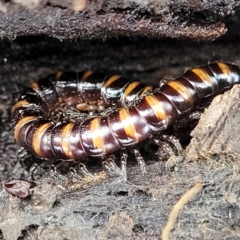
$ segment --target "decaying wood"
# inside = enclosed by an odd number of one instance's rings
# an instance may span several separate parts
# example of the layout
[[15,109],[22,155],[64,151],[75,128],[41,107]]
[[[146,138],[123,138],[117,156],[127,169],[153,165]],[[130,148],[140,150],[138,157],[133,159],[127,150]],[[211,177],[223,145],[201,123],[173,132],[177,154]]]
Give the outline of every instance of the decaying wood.
[[202,115],[198,125],[191,134],[193,138],[192,139],[186,150],[186,154],[188,159],[193,160],[211,158],[214,156],[217,159],[219,155],[239,159],[240,157],[239,139],[240,133],[239,123],[240,115],[239,108],[240,110],[240,86],[236,85],[231,90],[227,92],[222,95],[219,95],[214,98],[212,103],[206,111]]
[[[19,148],[14,142],[10,114],[11,106],[18,97],[23,86],[48,74],[60,70],[80,71],[90,69],[121,74],[131,79],[137,79],[149,84],[158,85],[160,79],[180,76],[186,68],[205,64],[215,61],[231,62],[240,65],[239,23],[239,1],[99,1],[75,1],[61,1],[61,7],[55,1],[29,0],[0,1],[0,37],[5,39],[0,42],[0,157],[1,181],[17,178],[30,179],[29,168],[36,159],[28,158],[28,161],[20,162],[17,155]],[[0,238],[8,240],[23,239],[159,239],[173,207],[184,194],[197,183],[202,183],[203,189],[181,210],[170,234],[170,239],[216,239],[239,238],[239,186],[240,182],[238,162],[239,154],[239,85],[223,95],[216,97],[208,109],[203,115],[198,126],[193,132],[193,139],[187,148],[185,161],[176,164],[172,169],[168,169],[163,161],[156,161],[156,156],[145,155],[147,174],[143,177],[134,159],[130,159],[128,170],[128,181],[124,182],[118,178],[109,178],[102,170],[101,164],[95,162],[89,170],[95,175],[94,179],[84,179],[78,182],[69,177],[59,181],[45,176],[49,173],[43,165],[36,174],[36,185],[30,198],[22,200],[9,195],[3,188],[0,193]],[[227,33],[220,41],[196,43],[188,40],[213,40]],[[161,37],[171,37],[178,40],[159,39]],[[81,3],[81,11],[73,7]],[[148,39],[156,36],[158,39]]]
[[[238,20],[233,16],[240,5],[239,1],[187,1],[178,0],[174,1],[152,1],[154,0],[138,1],[109,1],[98,0],[92,1],[71,1],[67,0],[63,1],[56,1],[36,0],[28,1],[16,0],[14,1],[0,2],[0,37],[5,38],[14,39],[18,36],[35,35],[43,34],[60,39],[75,39],[79,37],[82,39],[101,39],[105,40],[112,37],[127,36],[167,37],[176,38],[185,38],[198,40],[213,40],[225,34],[229,30],[228,22]],[[74,10],[83,10],[81,11],[72,11]]]

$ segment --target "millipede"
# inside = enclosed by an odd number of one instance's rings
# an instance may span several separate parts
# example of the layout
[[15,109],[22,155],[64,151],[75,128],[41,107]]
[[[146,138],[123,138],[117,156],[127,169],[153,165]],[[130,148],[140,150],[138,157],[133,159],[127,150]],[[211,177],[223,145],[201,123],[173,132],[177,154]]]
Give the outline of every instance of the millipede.
[[[22,95],[12,109],[12,117],[14,125],[14,136],[17,142],[23,147],[38,157],[44,159],[58,159],[80,161],[88,157],[102,157],[110,155],[119,149],[129,148],[150,137],[160,134],[177,120],[188,115],[201,105],[204,100],[211,98],[240,82],[240,71],[237,65],[217,62],[187,70],[181,77],[166,82],[163,86],[155,89],[151,86],[145,85],[137,81],[132,82],[118,75],[107,77],[102,74],[89,71],[80,73],[72,72],[60,72],[33,83],[23,91]],[[104,105],[115,108],[109,114],[90,117],[82,121],[75,122],[69,121],[54,123],[48,115],[59,101],[67,101],[73,104],[98,101],[103,101]]]

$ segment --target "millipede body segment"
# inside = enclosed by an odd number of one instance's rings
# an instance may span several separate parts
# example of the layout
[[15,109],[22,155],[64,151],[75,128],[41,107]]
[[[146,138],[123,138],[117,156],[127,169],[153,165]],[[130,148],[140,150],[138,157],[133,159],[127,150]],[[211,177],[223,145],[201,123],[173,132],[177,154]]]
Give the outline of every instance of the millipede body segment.
[[[209,65],[195,68],[187,71],[180,77],[174,80],[169,81],[159,89],[154,89],[150,86],[146,86],[138,82],[130,82],[126,79],[116,75],[110,77],[106,77],[100,74],[89,71],[82,73],[67,72],[65,73],[58,73],[33,83],[24,92],[17,103],[12,107],[12,116],[14,123],[14,135],[17,142],[22,146],[40,158],[49,159],[67,159],[80,160],[88,156],[100,157],[106,155],[124,147],[132,146],[142,141],[152,135],[166,129],[178,119],[192,112],[195,108],[199,106],[204,99],[212,97],[230,88],[235,84],[240,83],[240,71],[238,67],[234,65],[222,63],[214,63]],[[59,101],[69,101],[74,104],[91,101],[96,101],[101,99],[108,106],[115,106],[119,108],[104,116],[99,116],[90,118],[81,122],[71,122],[53,123],[49,117],[49,113]],[[137,101],[128,107],[128,103],[132,103],[133,101]]]

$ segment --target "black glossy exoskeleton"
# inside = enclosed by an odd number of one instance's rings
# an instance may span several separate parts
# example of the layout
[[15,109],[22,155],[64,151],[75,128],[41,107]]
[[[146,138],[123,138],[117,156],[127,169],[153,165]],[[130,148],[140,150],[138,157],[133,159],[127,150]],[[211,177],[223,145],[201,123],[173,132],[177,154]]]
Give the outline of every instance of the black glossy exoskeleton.
[[[161,89],[154,89],[150,86],[146,86],[138,82],[131,82],[119,76],[104,77],[100,74],[89,71],[82,73],[59,73],[33,83],[22,95],[19,100],[13,107],[12,112],[12,116],[14,120],[14,134],[15,138],[19,144],[37,156],[44,159],[70,159],[80,161],[88,156],[101,157],[115,152],[116,150],[134,145],[155,134],[164,130],[174,123],[177,119],[189,114],[205,99],[216,95],[230,88],[235,84],[240,83],[240,72],[238,67],[234,65],[222,63],[215,63],[208,65],[199,67],[188,70],[180,77],[167,82]],[[120,108],[115,110],[104,116],[99,116],[90,118],[82,122],[66,122],[57,124],[53,124],[46,113],[49,113],[58,101],[69,101],[73,104],[101,100],[108,106],[116,106]],[[128,104],[136,100],[134,104]]]

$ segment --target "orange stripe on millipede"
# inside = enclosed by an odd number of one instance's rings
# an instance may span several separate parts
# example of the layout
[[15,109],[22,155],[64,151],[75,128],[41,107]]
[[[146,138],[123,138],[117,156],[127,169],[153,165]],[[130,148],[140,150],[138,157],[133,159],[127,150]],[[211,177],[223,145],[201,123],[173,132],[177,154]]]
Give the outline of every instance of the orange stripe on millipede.
[[195,68],[190,70],[190,71],[194,72],[202,81],[207,82],[211,84],[212,84],[212,79],[210,75],[208,74],[203,70],[199,68]]
[[125,90],[123,95],[123,99],[124,99],[131,93],[134,88],[135,90],[135,86],[136,87],[141,83],[136,81],[131,83],[130,83]]
[[93,144],[95,147],[96,148],[100,149],[104,152],[106,151],[103,138],[102,137],[103,133],[101,133],[101,119],[99,118],[94,118],[91,122],[90,126],[90,130],[93,134],[92,135],[92,140]]
[[56,81],[57,79],[58,81],[61,76],[62,76],[63,72],[59,71],[55,74]]
[[112,76],[108,79],[107,80],[104,85],[105,88],[109,87],[112,83],[119,79],[121,77],[119,75],[115,75],[113,76]]
[[62,129],[61,136],[61,145],[63,152],[69,159],[73,159],[74,158],[72,154],[71,149],[69,138],[70,135],[73,127],[74,125],[74,123],[69,123]]
[[145,95],[146,93],[151,92],[153,91],[153,87],[152,86],[148,86],[144,88],[139,96],[141,97]]
[[34,82],[30,84],[30,87],[34,89],[39,89],[39,86],[37,82]]
[[148,104],[153,110],[157,118],[160,120],[166,119],[166,116],[165,111],[163,105],[163,103],[158,100],[154,95],[147,95],[144,99],[146,100]]
[[89,76],[93,74],[93,71],[89,70],[85,72],[82,77],[82,80],[86,80]]
[[224,74],[230,76],[231,71],[230,70],[228,66],[229,65],[227,65],[223,63],[217,63],[219,67],[223,73]]
[[41,147],[40,149],[42,137],[46,130],[51,126],[53,125],[49,122],[50,123],[46,123],[39,127],[37,129],[34,134],[33,139],[32,145],[33,149],[38,156],[43,157],[44,157],[41,152]]
[[135,140],[136,142],[137,138],[136,131],[131,121],[131,117],[128,111],[128,109],[124,108],[122,108],[119,112],[120,119],[123,123],[124,128],[126,135],[130,138]]
[[192,96],[186,87],[182,84],[176,81],[170,81],[166,84],[172,87],[174,89],[186,100],[192,103],[193,103],[193,99]]
[[13,111],[18,108],[22,107],[26,107],[31,104],[31,103],[25,100],[21,100],[19,101],[12,107],[12,111]]
[[20,129],[27,123],[29,123],[29,122],[37,120],[37,117],[33,116],[27,116],[29,117],[25,117],[18,121],[16,125],[15,126],[14,133],[14,137],[16,140],[17,141],[18,141],[18,137]]

